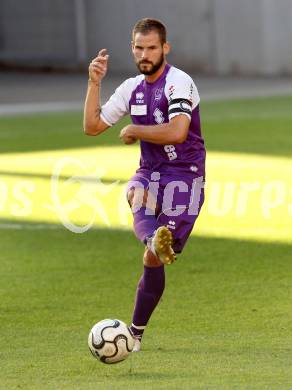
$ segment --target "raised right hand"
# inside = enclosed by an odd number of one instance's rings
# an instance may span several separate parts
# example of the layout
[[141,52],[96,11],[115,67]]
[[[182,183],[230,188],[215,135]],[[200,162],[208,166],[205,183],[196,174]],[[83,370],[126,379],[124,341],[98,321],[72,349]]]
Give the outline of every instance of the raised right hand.
[[96,58],[94,58],[91,62],[89,66],[89,79],[97,83],[101,81],[103,79],[107,72],[108,66],[108,60],[109,56],[107,53],[107,49],[104,49],[100,50]]

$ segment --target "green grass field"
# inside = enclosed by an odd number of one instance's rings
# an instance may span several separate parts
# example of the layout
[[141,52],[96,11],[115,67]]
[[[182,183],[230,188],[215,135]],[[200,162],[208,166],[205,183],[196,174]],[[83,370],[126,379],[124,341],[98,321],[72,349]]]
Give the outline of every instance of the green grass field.
[[[0,213],[0,328],[0,390],[82,389],[292,389],[292,383],[292,222],[292,98],[267,98],[227,102],[210,102],[202,105],[202,123],[208,151],[207,172],[207,198],[195,230],[178,262],[167,269],[167,286],[163,299],[152,318],[145,335],[142,352],[131,356],[124,362],[113,366],[104,365],[94,360],[88,351],[87,338],[90,327],[100,319],[114,317],[130,322],[136,285],[142,269],[141,257],[143,249],[131,231],[131,217],[122,194],[124,184],[134,171],[139,155],[137,146],[126,147],[120,144],[118,126],[97,138],[86,137],[81,133],[81,113],[0,118],[0,188],[1,192]],[[52,174],[65,156],[68,162],[60,170],[58,196],[75,225],[85,225],[91,216],[93,206],[99,205],[105,213],[96,215],[92,229],[83,234],[75,234],[63,227],[52,198]],[[246,199],[242,188],[247,185],[255,188]],[[74,175],[87,177],[85,181],[67,181]],[[233,195],[225,203],[223,194],[227,187]],[[102,176],[102,183],[92,183],[95,174]],[[118,184],[109,186],[116,179]]]

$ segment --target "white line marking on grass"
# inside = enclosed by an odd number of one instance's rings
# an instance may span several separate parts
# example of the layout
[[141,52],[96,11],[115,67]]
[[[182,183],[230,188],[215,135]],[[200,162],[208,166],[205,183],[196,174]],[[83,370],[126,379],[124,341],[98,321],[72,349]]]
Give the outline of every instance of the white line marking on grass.
[[[291,96],[291,90],[290,85],[280,84],[278,85],[269,85],[264,88],[257,88],[253,86],[247,86],[243,88],[239,86],[237,88],[233,87],[232,89],[224,91],[212,91],[202,92],[202,101],[211,101],[232,100],[269,97],[276,97]],[[29,114],[74,111],[81,111],[84,105],[84,101],[60,101],[58,102],[41,102],[24,103],[0,104],[0,116],[5,116]],[[106,101],[102,101],[103,104]]]
[[[58,225],[59,224],[33,223],[16,223],[10,222],[12,223],[0,223],[0,230],[54,230],[59,230],[68,231],[62,224]],[[89,229],[95,231],[96,230],[101,231],[99,230],[121,231],[131,231],[130,227],[125,226],[108,228],[103,226],[93,226]]]
[[83,106],[83,102],[79,101],[74,102],[58,102],[32,103],[10,104],[0,104],[0,116],[18,115],[27,114],[43,113],[54,112],[77,111],[81,110]]
[[62,225],[44,224],[35,224],[15,223],[0,223],[0,229],[5,230],[44,230],[48,229],[53,230],[65,230],[65,229]]

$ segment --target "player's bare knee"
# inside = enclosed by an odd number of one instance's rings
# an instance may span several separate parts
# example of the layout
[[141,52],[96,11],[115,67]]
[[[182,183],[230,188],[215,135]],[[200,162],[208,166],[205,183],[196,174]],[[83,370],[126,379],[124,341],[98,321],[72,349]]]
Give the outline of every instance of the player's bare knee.
[[137,210],[141,208],[141,207],[145,207],[149,205],[147,204],[148,200],[148,191],[143,189],[138,188],[133,188],[129,190],[127,194],[128,203],[130,204],[131,208]]
[[134,193],[135,191],[133,187],[132,189],[130,189],[127,193],[127,199],[130,206],[131,208],[132,206],[134,197]]
[[150,267],[158,267],[162,265],[161,261],[159,260],[157,256],[156,256],[148,249],[146,249],[144,253],[143,262],[145,266]]

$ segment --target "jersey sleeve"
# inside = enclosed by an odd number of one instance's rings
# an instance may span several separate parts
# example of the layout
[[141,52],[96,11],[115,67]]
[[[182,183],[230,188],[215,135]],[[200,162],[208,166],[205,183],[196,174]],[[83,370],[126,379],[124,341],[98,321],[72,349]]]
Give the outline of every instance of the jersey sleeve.
[[170,120],[177,115],[183,114],[187,116],[191,121],[192,112],[195,107],[199,104],[200,100],[199,94],[197,88],[195,84],[190,76],[183,72],[178,72],[170,76],[166,83],[165,90],[165,94],[168,100],[168,115]]
[[129,102],[131,94],[131,84],[130,79],[123,82],[115,91],[108,101],[102,106],[100,116],[104,123],[110,126],[114,125],[120,119],[124,116],[129,113]]

